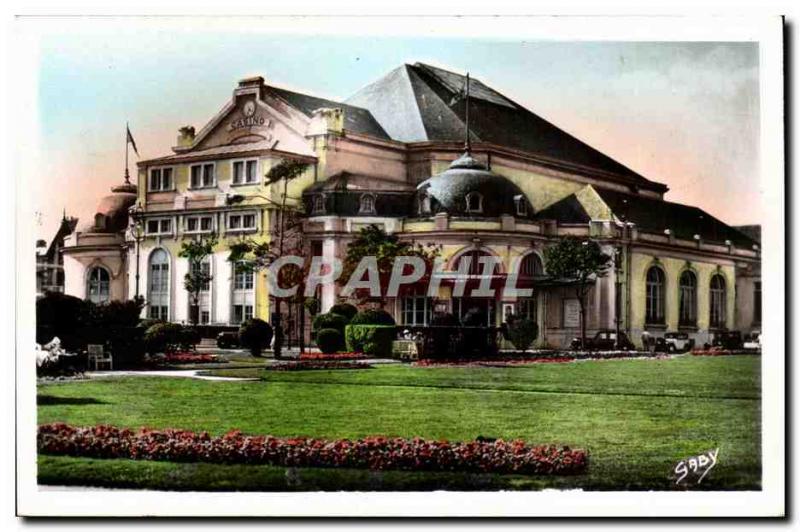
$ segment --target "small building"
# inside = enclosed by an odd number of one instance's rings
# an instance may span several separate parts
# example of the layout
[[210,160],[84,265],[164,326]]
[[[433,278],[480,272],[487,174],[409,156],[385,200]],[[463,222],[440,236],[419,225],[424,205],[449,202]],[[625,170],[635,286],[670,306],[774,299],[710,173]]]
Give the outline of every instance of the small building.
[[[56,292],[63,293],[65,289],[65,281],[63,251],[66,238],[73,233],[78,221],[76,217],[67,217],[65,212],[57,231],[49,245],[43,240],[37,241],[36,268],[36,282],[37,298],[48,292]],[[42,252],[37,251],[43,248]]]

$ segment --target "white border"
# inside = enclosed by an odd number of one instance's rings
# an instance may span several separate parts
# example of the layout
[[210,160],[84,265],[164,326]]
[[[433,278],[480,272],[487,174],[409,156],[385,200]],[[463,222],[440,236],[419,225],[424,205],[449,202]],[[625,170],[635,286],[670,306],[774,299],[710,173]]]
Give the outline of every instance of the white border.
[[35,380],[33,364],[17,364],[18,420],[18,512],[23,515],[159,515],[412,516],[775,516],[784,513],[784,287],[782,29],[779,17],[743,18],[628,17],[615,19],[605,17],[477,18],[330,18],[230,19],[140,19],[70,19],[67,26],[63,20],[26,20],[16,23],[14,69],[17,82],[13,111],[16,134],[17,220],[17,291],[21,295],[17,309],[17,344],[33,345],[34,306],[26,294],[33,294],[33,234],[31,205],[25,184],[37,169],[26,166],[24,154],[37,146],[36,94],[37,38],[49,31],[89,32],[112,32],[119,28],[170,28],[182,33],[188,26],[210,30],[237,30],[242,32],[371,35],[401,35],[542,40],[753,41],[760,42],[762,188],[768,209],[762,225],[764,257],[763,266],[764,308],[770,310],[764,326],[763,387],[763,492],[600,492],[404,493],[210,493],[92,492],[39,490],[36,485],[35,468]]

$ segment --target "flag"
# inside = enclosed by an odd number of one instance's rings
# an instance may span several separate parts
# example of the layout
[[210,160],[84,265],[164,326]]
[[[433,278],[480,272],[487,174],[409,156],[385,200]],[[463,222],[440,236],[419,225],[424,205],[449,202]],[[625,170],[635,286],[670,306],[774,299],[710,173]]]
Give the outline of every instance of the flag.
[[129,142],[132,146],[137,156],[139,156],[137,147],[134,139],[127,124],[126,123],[127,138],[127,142]]

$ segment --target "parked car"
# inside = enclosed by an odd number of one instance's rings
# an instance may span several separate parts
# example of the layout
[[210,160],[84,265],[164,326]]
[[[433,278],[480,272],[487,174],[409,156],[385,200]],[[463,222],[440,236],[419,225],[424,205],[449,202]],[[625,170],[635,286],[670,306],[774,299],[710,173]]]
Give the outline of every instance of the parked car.
[[[586,338],[584,344],[584,349],[589,350],[613,350],[617,349],[626,350],[633,350],[635,347],[624,332],[620,332],[620,337],[619,346],[617,346],[616,335],[616,330],[599,330],[593,338]],[[581,349],[580,338],[573,338],[570,344],[571,349]]]
[[761,351],[761,331],[754,331],[748,335],[746,335],[743,344],[743,348],[748,351]]
[[238,332],[223,332],[218,334],[216,340],[217,346],[221,349],[234,349],[240,347]]
[[665,347],[667,352],[682,353],[688,352],[694,347],[695,343],[694,339],[691,339],[687,333],[679,332],[667,332],[664,336]]
[[740,331],[720,331],[714,333],[712,341],[712,347],[718,347],[723,349],[732,350],[743,349],[743,339]]

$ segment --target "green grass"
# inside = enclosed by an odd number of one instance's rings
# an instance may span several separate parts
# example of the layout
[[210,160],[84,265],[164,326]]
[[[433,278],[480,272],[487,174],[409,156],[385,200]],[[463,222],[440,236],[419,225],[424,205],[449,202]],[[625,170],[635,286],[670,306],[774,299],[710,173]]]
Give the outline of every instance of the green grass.
[[535,365],[509,368],[423,368],[395,365],[357,371],[269,372],[257,369],[214,370],[217,375],[262,377],[260,382],[213,382],[188,379],[124,378],[39,386],[39,423],[62,421],[78,425],[103,423],[131,427],[173,427],[220,434],[236,428],[246,433],[334,438],[379,435],[466,440],[481,436],[523,439],[531,443],[565,444],[590,450],[589,473],[574,477],[517,477],[416,473],[384,473],[379,476],[363,471],[301,469],[288,480],[284,468],[78,459],[63,457],[40,457],[40,483],[83,484],[153,488],[271,490],[302,489],[467,489],[478,484],[484,489],[540,489],[544,487],[596,489],[672,489],[671,470],[679,460],[719,446],[719,461],[699,489],[760,489],[760,358],[751,356],[726,357],[684,357],[671,360],[624,360]]

